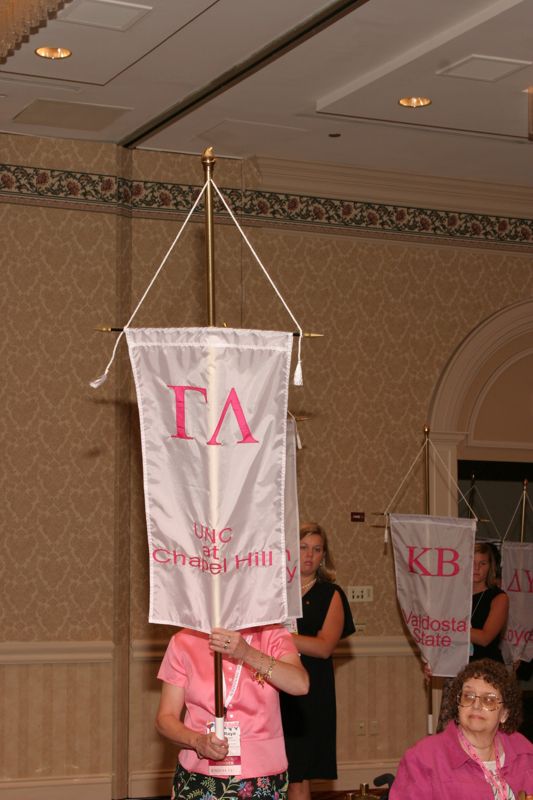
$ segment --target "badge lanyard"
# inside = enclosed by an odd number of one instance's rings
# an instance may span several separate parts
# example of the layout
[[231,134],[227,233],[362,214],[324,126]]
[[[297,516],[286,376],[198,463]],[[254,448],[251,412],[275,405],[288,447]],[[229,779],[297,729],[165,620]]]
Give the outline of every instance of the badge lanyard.
[[[241,659],[238,664],[230,689],[229,694],[226,695],[226,682],[223,670],[224,705],[226,709],[229,706],[236,692],[241,676],[243,665],[243,659]],[[253,634],[250,634],[245,637],[246,644],[250,646]]]
[[[241,754],[240,731],[240,724],[238,720],[228,721],[224,720],[224,733],[227,738],[229,747],[227,756],[220,761],[209,760],[209,775],[217,777],[222,777],[230,775],[237,775],[241,774]],[[233,699],[237,690],[242,673],[244,660],[242,658],[237,666],[229,692],[226,697],[226,683],[223,670],[222,669],[224,700],[224,705],[229,706]],[[252,640],[252,633],[244,638],[248,646]],[[214,723],[210,723],[208,727],[208,733],[211,725],[214,729]]]
[[485,779],[489,784],[493,790],[498,800],[506,800],[508,795],[506,783],[501,774],[501,764],[499,752],[500,746],[499,737],[495,736],[494,745],[496,768],[496,772],[494,773],[486,767],[485,763],[479,757],[474,748],[468,740],[462,730],[459,727],[459,737],[464,748],[470,757],[481,767]]

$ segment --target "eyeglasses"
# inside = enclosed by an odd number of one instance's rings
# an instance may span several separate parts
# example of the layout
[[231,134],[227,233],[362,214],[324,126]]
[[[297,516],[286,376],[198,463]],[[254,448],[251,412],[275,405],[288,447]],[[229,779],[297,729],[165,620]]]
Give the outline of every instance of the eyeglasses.
[[472,707],[475,703],[476,699],[479,699],[481,707],[485,710],[490,711],[494,710],[504,702],[492,693],[486,693],[478,695],[471,691],[463,690],[457,697],[457,701],[460,706],[467,707]]

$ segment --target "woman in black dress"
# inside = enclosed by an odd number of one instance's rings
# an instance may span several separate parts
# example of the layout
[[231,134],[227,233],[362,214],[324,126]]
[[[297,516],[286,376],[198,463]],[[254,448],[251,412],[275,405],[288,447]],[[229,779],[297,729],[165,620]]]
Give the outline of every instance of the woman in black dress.
[[509,602],[507,594],[496,585],[496,559],[491,544],[484,542],[479,542],[475,544],[473,575],[473,590],[470,637],[471,641],[470,661],[489,658],[503,663],[503,659],[499,647],[500,638],[506,626],[508,613]]
[[340,639],[354,633],[355,629],[348,601],[342,589],[334,583],[335,571],[328,547],[326,533],[317,523],[306,523],[300,529],[300,567],[303,616],[297,622],[297,631],[294,635],[296,645],[301,655],[301,660],[310,677],[310,691],[304,698],[281,694],[281,710],[289,768],[289,800],[310,800],[310,779],[337,779],[336,752],[336,710],[335,687],[332,654]]

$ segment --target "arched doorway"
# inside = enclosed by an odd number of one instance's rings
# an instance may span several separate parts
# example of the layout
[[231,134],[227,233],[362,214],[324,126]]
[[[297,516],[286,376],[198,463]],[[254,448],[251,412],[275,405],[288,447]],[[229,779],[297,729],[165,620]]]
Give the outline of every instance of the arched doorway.
[[[533,461],[533,298],[501,309],[478,325],[460,344],[450,358],[435,388],[430,405],[429,422],[431,443],[430,462],[430,514],[446,516],[458,516],[457,467],[459,459],[485,461]],[[441,704],[441,684],[438,678],[433,684],[432,707],[436,718]]]
[[450,358],[436,386],[430,406],[429,421],[431,441],[436,451],[430,459],[430,484],[431,514],[457,516],[457,462],[459,458],[492,461],[533,461],[533,298],[502,309],[482,322],[465,338]]

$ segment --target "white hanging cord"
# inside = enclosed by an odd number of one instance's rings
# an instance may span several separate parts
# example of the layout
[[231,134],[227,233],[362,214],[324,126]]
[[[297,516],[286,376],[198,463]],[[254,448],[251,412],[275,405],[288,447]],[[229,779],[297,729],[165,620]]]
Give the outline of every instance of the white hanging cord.
[[[474,492],[476,492],[480,502],[483,507],[483,510],[487,516],[489,521],[492,525],[498,537],[498,540],[502,538],[496,524],[492,518],[489,510],[483,498],[483,496],[479,490],[479,486],[471,485],[466,494],[465,493],[465,498],[471,499]],[[473,506],[469,506],[469,508],[473,508]],[[487,520],[479,520],[482,522]]]
[[[522,493],[518,501],[517,505],[510,522],[506,531],[501,542],[505,541],[510,531],[515,518],[523,502]],[[528,504],[533,512],[533,507],[529,498],[529,497],[526,491],[526,499]]]
[[448,477],[465,503],[472,514],[473,518],[478,522],[479,520],[473,509],[468,502],[465,496],[461,491],[460,488],[455,480],[452,475],[446,464],[436,448],[433,444],[429,438],[429,442],[433,449],[434,454],[435,454],[443,467]]
[[478,518],[474,511],[461,491],[460,488],[454,479],[446,464],[429,438],[427,438],[424,442],[421,448],[395,494],[389,503],[384,513],[386,518],[384,543],[388,543],[388,534],[389,520],[388,522],[389,511],[401,490],[414,468],[428,444],[432,446],[434,453],[444,468],[449,478],[472,514],[474,519],[478,522]]
[[416,464],[420,458],[426,447],[427,442],[425,440],[420,450],[416,456],[395,494],[388,504],[384,513],[385,520],[384,541],[385,551],[389,540],[389,536],[390,518],[389,511],[405,483],[411,474]]
[[521,506],[522,502],[522,497],[520,497],[519,500],[512,517],[505,533],[503,537],[502,541],[503,543],[506,539],[509,533],[515,518]]
[[493,519],[487,506],[481,493],[477,487],[477,494],[481,502],[483,509],[486,514],[496,533],[497,537],[501,540],[501,535]]
[[466,492],[465,496],[466,498],[470,498],[471,495],[477,487],[475,485],[471,485],[467,491]]
[[420,458],[426,447],[426,441],[424,441],[423,445],[412,463],[407,473],[401,483],[399,487],[391,500],[387,506],[384,514],[388,516],[389,511],[401,490],[407,480],[411,474],[416,464]]
[[90,386],[95,389],[102,385],[106,380],[110,369],[113,363],[119,343],[125,331],[131,324],[139,309],[149,292],[171,253],[205,191],[207,186],[207,181],[206,181],[182,225],[145,291],[128,321],[117,338],[108,364],[103,374],[94,380],[90,382]]
[[294,385],[303,385],[301,351],[303,335],[303,330],[296,319],[277,288],[250,242],[227,202],[213,180],[211,179],[212,184],[233,221],[240,232],[243,238],[260,267],[295,324],[299,332],[298,351],[297,365],[294,374],[293,381]]

